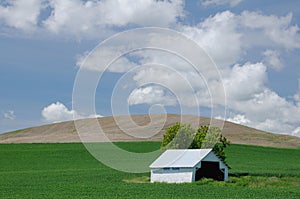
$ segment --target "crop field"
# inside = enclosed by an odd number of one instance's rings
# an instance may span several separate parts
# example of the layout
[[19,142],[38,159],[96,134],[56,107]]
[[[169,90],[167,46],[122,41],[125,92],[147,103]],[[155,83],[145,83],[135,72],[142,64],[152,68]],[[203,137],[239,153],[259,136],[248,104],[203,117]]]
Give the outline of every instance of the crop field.
[[[0,198],[300,198],[300,149],[285,149],[240,145],[232,145],[226,150],[227,160],[228,164],[233,168],[230,171],[229,182],[218,182],[208,179],[192,183],[181,184],[149,183],[149,173],[135,174],[120,172],[107,167],[92,157],[81,143],[70,143],[68,144],[0,144]],[[144,152],[159,148],[160,143],[156,142],[127,142],[122,143],[116,143],[119,147],[136,152]]]

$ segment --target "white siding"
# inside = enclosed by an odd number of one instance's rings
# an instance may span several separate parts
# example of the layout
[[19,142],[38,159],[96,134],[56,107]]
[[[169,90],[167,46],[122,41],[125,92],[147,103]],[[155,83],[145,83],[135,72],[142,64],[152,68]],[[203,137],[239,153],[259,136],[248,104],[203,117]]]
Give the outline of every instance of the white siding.
[[203,161],[218,162],[220,162],[220,159],[212,152],[210,153],[205,157],[201,160]]
[[227,165],[222,162],[219,157],[215,155],[212,149],[187,149],[183,150],[167,150],[157,159],[150,165],[151,173],[151,182],[163,182],[174,183],[191,182],[195,181],[195,174],[197,169],[201,167],[201,161],[215,162],[219,162],[220,168],[224,173],[224,180],[228,182],[228,169]]
[[168,170],[162,169],[151,169],[151,182],[158,182],[177,183],[191,182],[193,181],[194,173],[193,168],[180,168],[178,171],[177,169],[175,170],[171,168]]
[[225,170],[224,181],[228,181],[228,167],[226,167]]

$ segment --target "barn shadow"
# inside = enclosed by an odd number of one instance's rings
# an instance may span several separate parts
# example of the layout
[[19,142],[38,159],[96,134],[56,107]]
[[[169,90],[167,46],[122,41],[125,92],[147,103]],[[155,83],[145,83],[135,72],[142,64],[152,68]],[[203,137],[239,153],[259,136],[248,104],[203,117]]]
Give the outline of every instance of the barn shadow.
[[195,181],[198,181],[202,179],[203,178],[210,178],[215,180],[222,181],[224,180],[224,171],[221,170],[219,164],[219,162],[214,162],[202,161],[201,164],[201,168],[199,168],[196,172],[195,177]]

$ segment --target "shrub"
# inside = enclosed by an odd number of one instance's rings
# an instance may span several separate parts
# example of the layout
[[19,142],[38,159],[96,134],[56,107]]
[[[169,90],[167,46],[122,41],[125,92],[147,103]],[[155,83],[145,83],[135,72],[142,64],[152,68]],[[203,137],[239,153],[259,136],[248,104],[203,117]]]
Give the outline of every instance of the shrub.
[[212,148],[215,153],[225,162],[226,157],[224,149],[231,143],[221,134],[220,128],[216,127],[201,126],[200,128],[194,129],[191,125],[185,124],[176,123],[176,124],[168,128],[166,132],[163,136],[161,147],[163,149],[193,149],[208,148]]

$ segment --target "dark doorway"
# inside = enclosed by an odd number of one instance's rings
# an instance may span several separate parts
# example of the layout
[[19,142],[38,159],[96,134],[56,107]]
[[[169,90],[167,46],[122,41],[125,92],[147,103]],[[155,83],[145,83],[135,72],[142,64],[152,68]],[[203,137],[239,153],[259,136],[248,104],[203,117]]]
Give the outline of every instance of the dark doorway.
[[203,178],[211,178],[215,180],[222,181],[224,180],[224,173],[219,167],[219,162],[212,162],[202,161],[201,164],[201,168],[199,168],[196,172],[195,181],[199,180]]

